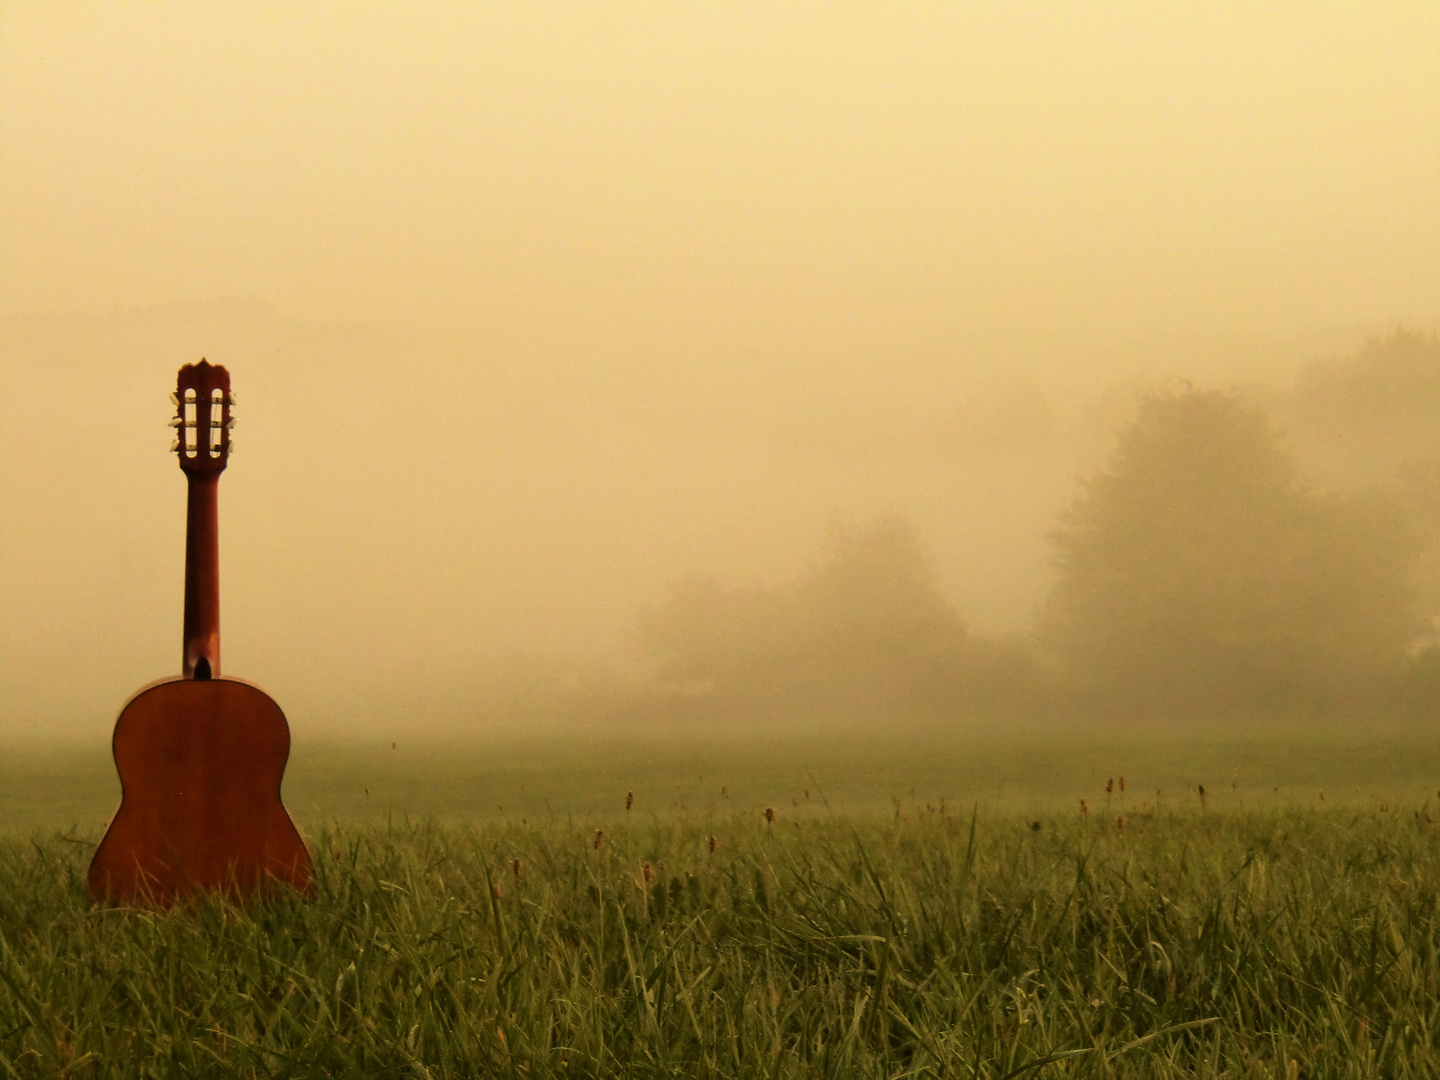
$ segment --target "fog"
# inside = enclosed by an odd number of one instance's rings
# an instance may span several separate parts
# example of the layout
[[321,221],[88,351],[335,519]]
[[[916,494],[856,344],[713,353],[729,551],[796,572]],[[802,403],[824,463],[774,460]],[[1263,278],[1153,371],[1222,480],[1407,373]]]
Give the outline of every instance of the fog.
[[675,683],[645,640],[646,619],[697,574],[729,594],[806,595],[835,539],[878,519],[908,522],[933,584],[974,639],[1036,638],[1058,573],[1052,532],[1152,390],[1231,386],[1270,410],[1311,485],[1347,491],[1418,481],[1440,452],[1423,434],[1440,417],[1404,387],[1368,396],[1367,342],[1413,331],[1422,385],[1440,309],[1440,12],[1429,4],[1224,6],[1054,5],[46,5],[11,2],[0,11],[0,740],[106,739],[120,703],[141,683],[179,671],[185,480],[166,451],[175,368],[204,356],[229,368],[239,397],[236,456],[220,485],[223,671],[259,682],[283,705],[298,737],[444,735],[526,724],[552,687],[610,687],[606,706],[567,714],[591,727],[652,715],[616,689]]

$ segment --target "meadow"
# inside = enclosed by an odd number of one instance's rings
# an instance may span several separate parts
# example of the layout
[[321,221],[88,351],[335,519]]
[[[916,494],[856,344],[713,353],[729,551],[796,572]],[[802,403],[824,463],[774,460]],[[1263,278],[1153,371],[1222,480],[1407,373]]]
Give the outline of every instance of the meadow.
[[32,751],[6,756],[0,777],[0,1071],[9,1076],[481,1076],[1434,1077],[1440,1070],[1440,778],[1440,738],[1416,730],[1334,731],[877,741],[640,739],[632,744],[507,742],[463,748],[297,746],[285,795],[316,856],[317,897],[242,908],[215,899],[167,913],[90,907],[82,889],[84,865],[118,791],[103,755]]

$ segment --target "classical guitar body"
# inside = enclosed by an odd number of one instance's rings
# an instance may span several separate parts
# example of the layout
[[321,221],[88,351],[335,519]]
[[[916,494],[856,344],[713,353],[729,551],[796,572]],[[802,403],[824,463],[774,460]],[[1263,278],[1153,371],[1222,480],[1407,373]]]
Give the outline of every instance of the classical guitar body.
[[287,885],[307,895],[313,891],[309,853],[281,802],[281,782],[290,747],[289,729],[280,707],[254,684],[220,676],[219,587],[217,487],[231,452],[234,399],[227,370],[203,361],[180,369],[175,395],[177,436],[173,448],[188,482],[182,676],[145,686],[125,704],[114,729],[113,751],[122,786],[122,802],[93,857],[88,876],[89,891],[95,901],[166,906],[193,893],[215,891],[246,899]]
[[88,886],[93,897],[117,902],[166,904],[198,891],[217,891],[240,897],[263,894],[282,882],[304,893],[311,890],[309,854],[281,801],[280,786],[290,747],[288,726],[280,707],[259,688],[237,679],[176,679],[159,682],[139,691],[122,710],[113,735],[114,757],[123,788],[122,802],[90,865]]

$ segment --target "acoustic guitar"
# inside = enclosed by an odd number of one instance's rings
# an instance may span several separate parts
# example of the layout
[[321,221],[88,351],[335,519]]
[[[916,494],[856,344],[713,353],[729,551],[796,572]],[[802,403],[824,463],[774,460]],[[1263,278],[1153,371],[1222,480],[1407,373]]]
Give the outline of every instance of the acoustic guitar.
[[227,369],[203,361],[180,368],[175,396],[177,438],[173,447],[188,481],[182,675],[143,686],[124,706],[114,727],[113,754],[122,785],[122,801],[93,857],[88,874],[88,890],[96,902],[168,904],[197,892],[218,891],[239,898],[271,893],[281,883],[308,895],[313,891],[310,856],[281,800],[281,783],[290,748],[289,728],[281,708],[258,686],[220,675],[218,521],[216,489],[231,452],[234,398]]

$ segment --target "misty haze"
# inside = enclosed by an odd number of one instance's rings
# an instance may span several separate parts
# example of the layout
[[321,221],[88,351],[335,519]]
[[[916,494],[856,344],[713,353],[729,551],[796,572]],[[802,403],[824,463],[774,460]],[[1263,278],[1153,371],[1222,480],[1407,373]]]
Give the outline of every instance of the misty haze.
[[[1440,294],[1440,82],[1425,8],[1046,12],[983,6],[826,12],[626,8],[616,13],[436,7],[402,28],[377,8],[327,34],[338,8],[302,22],[277,9],[85,7],[70,21],[7,5],[0,90],[0,334],[3,605],[0,728],[7,740],[100,739],[131,684],[175,668],[183,528],[182,479],[165,453],[166,396],[176,367],[204,356],[231,369],[241,400],[237,459],[221,484],[222,608],[228,670],[264,679],[308,736],[469,736],[509,724],[701,723],[758,710],[888,724],[894,711],[942,723],[1107,710],[1122,681],[1188,655],[1215,691],[1253,645],[1255,665],[1315,662],[1419,707],[1435,603],[1436,299]],[[1299,709],[1308,675],[1285,685],[1127,705],[1122,712]],[[1085,545],[1119,544],[1155,514],[1172,514],[1194,552],[1165,539],[1120,554],[1131,580],[1097,579]],[[1165,563],[1199,595],[1227,573],[1232,599],[1199,613],[1157,584]],[[1248,539],[1216,523],[1248,498],[1278,519]],[[1193,393],[1230,413],[1163,437]],[[1282,566],[1284,546],[1330,545],[1327,564]],[[1203,475],[1230,427],[1265,430]],[[1335,571],[1354,595],[1311,595],[1306,579]],[[1150,659],[1113,651],[1134,634],[1156,637]],[[1095,476],[1111,475],[1117,508],[1099,507]],[[1224,471],[1274,470],[1254,492]]]
[[[135,671],[165,673],[177,662],[184,481],[166,453],[164,375],[144,358],[182,338],[224,338],[240,396],[237,456],[221,484],[222,580],[227,669],[265,672],[311,735],[449,736],[528,726],[785,724],[998,723],[1111,714],[1204,717],[1433,708],[1431,643],[1437,610],[1440,344],[1427,328],[1392,328],[1308,362],[1274,360],[1261,379],[1180,380],[1159,368],[1060,392],[1036,374],[932,373],[935,402],[886,400],[880,371],[868,396],[817,369],[812,382],[759,367],[747,375],[697,373],[678,385],[656,363],[616,367],[614,383],[565,365],[519,369],[404,330],[298,324],[260,303],[218,302],[99,316],[7,317],[7,504],[7,576],[6,725],[11,738],[97,736]],[[1180,671],[1203,681],[1164,701],[1123,689],[1153,677],[1177,689]],[[86,435],[57,439],[54,413],[35,402],[63,401]],[[1245,688],[1267,664],[1290,675]]]

